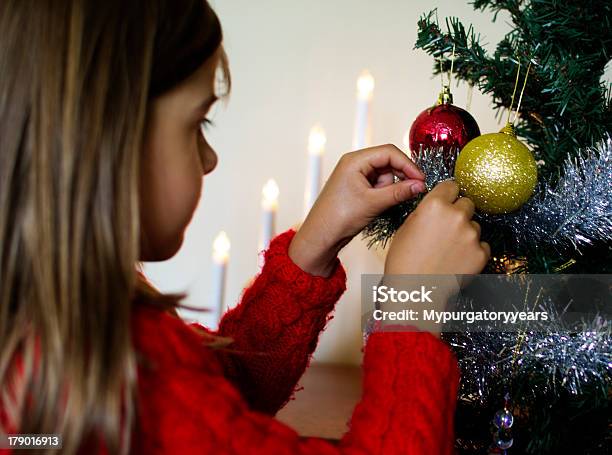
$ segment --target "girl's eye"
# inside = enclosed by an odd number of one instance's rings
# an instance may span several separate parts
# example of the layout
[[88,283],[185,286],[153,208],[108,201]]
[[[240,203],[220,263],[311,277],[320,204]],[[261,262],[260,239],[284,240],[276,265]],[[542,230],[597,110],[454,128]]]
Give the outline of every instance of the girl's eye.
[[201,122],[200,125],[202,128],[207,129],[210,127],[214,126],[213,122],[209,119],[208,118],[204,118]]

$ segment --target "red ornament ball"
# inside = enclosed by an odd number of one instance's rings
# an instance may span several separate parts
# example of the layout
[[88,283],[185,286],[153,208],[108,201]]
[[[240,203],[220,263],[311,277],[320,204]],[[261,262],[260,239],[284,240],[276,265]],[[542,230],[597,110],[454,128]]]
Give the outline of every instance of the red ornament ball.
[[480,130],[476,121],[469,112],[452,104],[452,94],[447,90],[440,94],[437,105],[429,108],[420,113],[412,124],[409,134],[409,146],[414,156],[418,156],[422,150],[442,147],[444,155],[450,155],[453,150],[459,151],[470,141],[476,137],[480,136]]

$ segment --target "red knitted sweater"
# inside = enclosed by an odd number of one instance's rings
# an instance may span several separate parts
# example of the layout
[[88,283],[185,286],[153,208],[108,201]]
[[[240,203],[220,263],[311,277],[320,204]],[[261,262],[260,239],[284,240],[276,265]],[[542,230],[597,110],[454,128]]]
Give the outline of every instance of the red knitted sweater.
[[138,367],[138,426],[132,439],[132,453],[149,455],[164,454],[318,454],[453,454],[453,420],[459,376],[456,360],[446,345],[430,334],[414,332],[372,333],[365,347],[363,395],[351,418],[348,431],[337,445],[321,439],[300,437],[294,430],[275,419],[274,414],[290,399],[337,301],[345,289],[346,274],[338,259],[333,275],[327,278],[313,276],[301,270],[288,256],[288,246],[295,232],[291,230],[276,237],[265,254],[264,266],[252,285],[244,291],[240,304],[223,316],[218,333],[236,340],[227,351],[213,349],[203,346],[203,336],[194,328],[169,313],[144,305],[135,307],[133,321],[133,336],[136,352],[145,359]]
[[139,432],[134,439],[134,452],[145,454],[334,454],[451,454],[453,450],[453,422],[459,373],[454,356],[446,345],[429,333],[373,333],[365,346],[363,395],[352,416],[349,430],[337,446],[317,438],[300,438],[295,431],[272,417],[290,398],[306,367],[335,304],[345,289],[346,275],[339,261],[332,276],[327,278],[313,276],[301,270],[288,256],[288,247],[295,231],[288,231],[275,238],[266,252],[264,266],[252,285],[244,292],[241,303],[223,316],[218,333],[236,339],[231,348],[242,352],[231,354],[200,347],[200,335],[178,319],[150,308],[138,308],[134,324],[135,344],[138,350],[154,362],[156,367],[139,369]]

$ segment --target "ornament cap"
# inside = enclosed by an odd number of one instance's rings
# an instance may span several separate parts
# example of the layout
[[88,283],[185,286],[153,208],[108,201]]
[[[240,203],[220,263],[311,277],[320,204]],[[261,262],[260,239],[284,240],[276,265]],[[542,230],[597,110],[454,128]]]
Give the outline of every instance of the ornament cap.
[[446,104],[452,104],[453,102],[453,96],[448,85],[444,85],[442,90],[438,96],[437,105]]
[[500,134],[501,133],[507,134],[513,137],[516,137],[516,132],[514,126],[509,122],[500,130]]

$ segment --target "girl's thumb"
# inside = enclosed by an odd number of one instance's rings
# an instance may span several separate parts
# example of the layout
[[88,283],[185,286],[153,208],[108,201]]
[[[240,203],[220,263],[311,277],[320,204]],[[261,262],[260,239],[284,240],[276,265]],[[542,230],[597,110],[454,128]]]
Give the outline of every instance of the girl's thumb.
[[378,209],[384,210],[414,197],[418,194],[425,191],[425,186],[423,181],[411,179],[406,179],[393,183],[382,188],[374,189],[375,198],[375,203]]

